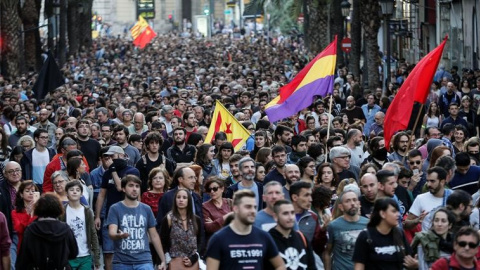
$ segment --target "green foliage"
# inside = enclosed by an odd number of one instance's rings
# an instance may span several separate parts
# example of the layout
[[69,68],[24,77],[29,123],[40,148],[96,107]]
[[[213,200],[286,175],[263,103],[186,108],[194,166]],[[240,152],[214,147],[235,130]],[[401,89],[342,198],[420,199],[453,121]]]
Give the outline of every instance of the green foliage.
[[[302,12],[302,6],[303,0],[252,0],[246,8],[253,8],[258,9],[258,7],[264,7],[267,3],[267,11],[270,15],[270,25],[271,29],[277,30],[283,33],[288,33],[293,29],[297,29],[304,25],[299,25],[297,21],[298,17]],[[263,11],[263,8],[259,9]]]

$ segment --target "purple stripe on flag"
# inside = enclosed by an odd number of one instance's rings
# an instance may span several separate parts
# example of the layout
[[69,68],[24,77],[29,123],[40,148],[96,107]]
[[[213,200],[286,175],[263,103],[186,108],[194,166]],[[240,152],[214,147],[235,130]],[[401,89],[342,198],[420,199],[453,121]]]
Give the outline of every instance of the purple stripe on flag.
[[313,82],[304,86],[293,93],[288,98],[284,103],[272,106],[265,110],[270,122],[272,123],[287,117],[291,116],[312,104],[314,100],[314,96],[320,95],[320,96],[324,97],[328,94],[333,93],[333,89],[334,75],[330,75],[320,79],[316,80]]

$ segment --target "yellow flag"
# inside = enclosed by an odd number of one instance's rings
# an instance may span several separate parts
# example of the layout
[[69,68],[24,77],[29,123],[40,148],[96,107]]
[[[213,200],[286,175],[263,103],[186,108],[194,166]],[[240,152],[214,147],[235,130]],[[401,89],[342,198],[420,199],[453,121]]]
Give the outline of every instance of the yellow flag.
[[140,15],[137,22],[130,30],[130,31],[134,41],[142,32],[143,32],[148,25],[147,21],[141,16]]
[[235,151],[240,150],[250,135],[249,131],[241,124],[238,121],[217,99],[215,108],[209,130],[207,136],[206,134],[205,142],[210,143],[213,139],[216,133],[220,131],[225,132],[227,136],[227,140],[233,144]]

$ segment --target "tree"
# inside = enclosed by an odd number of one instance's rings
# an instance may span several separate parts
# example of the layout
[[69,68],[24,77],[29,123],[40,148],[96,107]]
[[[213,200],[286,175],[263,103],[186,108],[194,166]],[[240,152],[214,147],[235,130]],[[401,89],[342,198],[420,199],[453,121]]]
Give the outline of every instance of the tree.
[[41,6],[41,0],[25,0],[22,8],[20,9],[24,32],[24,57],[25,69],[29,71],[32,70],[38,72],[41,68],[42,64],[41,57],[41,47],[40,34],[38,28],[39,22],[39,18]]
[[68,0],[67,19],[68,42],[69,48],[69,55],[75,55],[79,51],[80,45],[80,26],[79,21],[78,6],[78,0]]
[[363,23],[365,46],[366,55],[364,63],[364,71],[367,70],[368,74],[368,86],[370,90],[373,90],[381,85],[379,73],[378,68],[381,63],[379,54],[378,39],[378,33],[380,26],[381,22],[380,15],[380,6],[378,0],[361,0],[362,23]]
[[[316,55],[322,51],[331,41],[329,33],[329,20],[328,22],[329,14],[329,0],[302,0],[306,2],[304,8],[306,11],[306,13],[304,9],[305,27],[304,31],[305,35],[305,41],[310,52]],[[296,1],[297,3],[302,1]]]
[[360,69],[361,47],[361,31],[362,33],[361,26],[362,28],[361,22],[361,18],[360,1],[354,0],[352,7],[351,30],[351,34],[352,46],[350,54],[349,71],[355,76],[359,79],[360,73]]
[[2,46],[1,50],[2,56],[2,73],[11,78],[19,77],[20,71],[20,67],[19,63],[20,55],[20,19],[18,10],[19,8],[17,0],[0,0],[0,7],[1,11],[0,15],[2,19],[1,20]]
[[344,19],[342,14],[341,5],[341,1],[337,0],[338,1],[332,1],[330,6],[331,12],[330,11],[331,19],[330,23],[331,35],[333,41],[333,35],[337,35],[338,40],[337,45],[337,56],[336,65],[337,69],[345,64],[343,53],[341,49],[341,41],[344,36]]

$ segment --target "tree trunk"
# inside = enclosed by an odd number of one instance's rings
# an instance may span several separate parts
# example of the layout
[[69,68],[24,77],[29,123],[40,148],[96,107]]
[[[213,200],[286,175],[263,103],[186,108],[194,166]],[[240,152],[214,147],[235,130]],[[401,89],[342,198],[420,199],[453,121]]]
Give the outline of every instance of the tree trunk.
[[329,38],[328,34],[324,33],[329,30],[328,17],[328,10],[327,5],[325,0],[304,0],[307,1],[307,11],[305,16],[305,20],[309,19],[308,20],[308,24],[306,24],[305,35],[306,42],[308,50],[315,55],[319,53],[331,42]]
[[59,34],[59,48],[58,55],[59,63],[59,67],[62,68],[66,61],[66,30],[67,18],[66,1],[68,0],[60,0],[60,13]]
[[78,22],[80,26],[79,33],[80,31],[80,41],[81,51],[84,52],[90,49],[92,45],[92,31],[91,27],[92,23],[92,12],[93,0],[83,0],[81,2],[83,6],[83,12],[81,12],[79,18],[80,19]]
[[3,39],[2,45],[3,47],[1,52],[2,54],[2,69],[2,73],[9,77],[13,79],[20,75],[20,68],[19,61],[21,53],[20,52],[20,19],[18,9],[18,1],[14,0],[0,0],[1,18],[1,24]]
[[364,68],[368,69],[368,86],[371,92],[377,87],[381,86],[380,78],[378,69],[381,63],[379,54],[378,39],[378,33],[380,26],[381,21],[379,11],[380,13],[380,6],[377,0],[361,0],[362,12],[362,20],[364,32],[364,37],[366,45],[365,49],[366,51],[366,57],[364,63]]
[[361,36],[362,32],[361,23],[361,19],[360,0],[353,0],[353,7],[351,23],[351,37],[352,43],[351,41],[352,46],[350,54],[349,70],[356,78],[360,78],[360,69],[361,47]]
[[331,41],[336,34],[337,36],[337,56],[336,65],[337,69],[345,65],[345,62],[343,52],[341,49],[341,41],[344,37],[344,20],[342,14],[341,5],[341,1],[337,0],[331,1],[330,11],[331,17],[330,23],[331,35]]
[[77,56],[75,55],[79,52],[80,45],[80,35],[79,28],[80,28],[78,16],[79,16],[78,11],[78,4],[76,0],[68,0],[68,4],[67,15],[68,13],[67,20],[68,41],[69,47],[69,55]]
[[23,25],[24,33],[24,57],[25,69],[28,71],[34,71],[38,72],[41,68],[42,64],[41,57],[41,47],[39,29],[38,29],[41,4],[41,0],[25,0],[23,7],[21,10],[21,17]]

